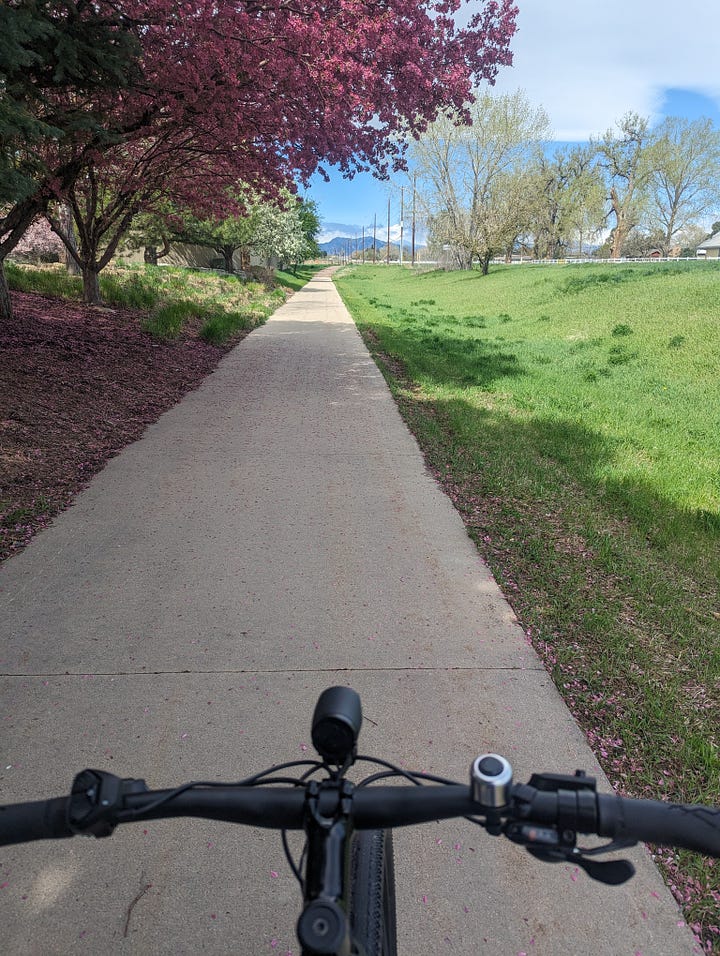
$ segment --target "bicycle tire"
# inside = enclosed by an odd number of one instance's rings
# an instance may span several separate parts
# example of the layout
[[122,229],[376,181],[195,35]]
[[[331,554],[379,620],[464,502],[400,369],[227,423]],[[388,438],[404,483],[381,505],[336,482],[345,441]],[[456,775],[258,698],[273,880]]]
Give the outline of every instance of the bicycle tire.
[[350,905],[349,910],[351,933],[354,947],[353,952],[360,956],[397,956],[396,909],[393,840],[392,830],[357,830],[354,835],[350,861]]

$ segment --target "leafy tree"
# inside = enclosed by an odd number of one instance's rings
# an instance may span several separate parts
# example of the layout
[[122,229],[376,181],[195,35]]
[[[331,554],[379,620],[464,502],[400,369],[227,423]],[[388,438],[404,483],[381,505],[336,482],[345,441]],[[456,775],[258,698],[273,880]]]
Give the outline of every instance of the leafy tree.
[[172,230],[172,238],[177,241],[212,249],[223,259],[225,272],[234,273],[234,255],[239,250],[241,254],[241,269],[246,270],[250,264],[250,252],[255,230],[257,213],[248,203],[243,214],[231,215],[220,218],[199,219],[188,212],[182,215],[180,223]]
[[658,231],[647,231],[641,227],[636,227],[630,234],[626,240],[622,251],[623,257],[637,258],[648,257],[654,252],[663,251],[662,246],[664,236],[662,232]]
[[695,257],[697,253],[697,249],[701,246],[703,241],[709,238],[706,229],[698,225],[691,225],[677,233],[676,242],[680,249],[680,255],[683,257]]
[[572,198],[567,216],[573,240],[577,243],[578,255],[583,256],[583,245],[585,241],[594,241],[601,232],[605,222],[605,185],[599,168],[592,163],[583,170],[578,170],[578,176],[571,190]]
[[313,258],[320,258],[321,252],[317,240],[321,226],[317,203],[313,200],[303,199],[298,202],[298,213],[305,242],[301,257],[296,260],[295,265],[299,265],[302,260]]
[[524,93],[498,96],[481,93],[464,114],[449,111],[432,123],[410,151],[418,182],[418,194],[435,245],[449,245],[458,268],[470,268],[474,260],[480,260],[483,273],[487,273],[491,258],[498,253],[505,253],[528,226],[531,216],[528,166],[537,144],[548,135],[548,120],[544,110],[532,107]]
[[[325,162],[338,164],[345,173],[372,168],[383,174],[402,163],[404,135],[418,132],[447,104],[460,109],[476,80],[493,80],[500,65],[510,63],[509,42],[514,32],[517,11],[510,0],[483,0],[467,26],[459,27],[454,17],[461,0],[385,0],[379,8],[375,0],[262,0],[258,3],[219,3],[215,0],[124,0],[121,15],[112,0],[10,0],[9,7],[23,10],[30,25],[23,35],[15,29],[17,52],[11,103],[20,102],[33,122],[46,116],[58,135],[39,139],[43,147],[34,158],[25,200],[41,212],[49,198],[63,199],[90,165],[99,167],[106,151],[152,141],[180,154],[171,165],[176,172],[194,165],[215,177],[214,194],[223,195],[222,185],[240,180],[265,193],[306,178]],[[81,21],[112,14],[140,48],[137,64],[115,46],[108,55],[99,41],[88,91],[84,93],[85,72],[56,89],[51,82],[38,101],[20,83],[22,59],[29,57],[36,37],[29,32],[37,19],[61,20],[71,8]],[[29,221],[15,213],[2,224],[0,262]],[[106,95],[104,64],[116,62],[123,70]],[[73,123],[61,123],[60,103],[73,103]],[[197,177],[196,194],[208,193],[209,177]],[[13,156],[18,135],[17,130],[4,150],[4,157]],[[131,199],[120,219],[144,204]],[[99,184],[102,172],[92,174]]]
[[653,133],[650,161],[652,168],[650,176],[650,200],[646,218],[649,229],[660,236],[658,245],[667,256],[678,234],[720,208],[720,134],[709,119],[690,120],[669,116]]
[[142,248],[144,261],[148,265],[157,265],[159,260],[169,254],[171,246],[170,239],[171,230],[167,219],[175,212],[170,203],[160,202],[152,212],[141,212],[135,217],[123,243],[123,249],[136,250]]

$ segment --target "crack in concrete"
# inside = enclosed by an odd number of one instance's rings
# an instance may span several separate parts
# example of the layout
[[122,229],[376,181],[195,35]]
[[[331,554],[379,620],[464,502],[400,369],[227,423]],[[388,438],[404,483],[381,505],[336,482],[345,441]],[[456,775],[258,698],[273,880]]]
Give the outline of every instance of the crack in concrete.
[[465,672],[472,673],[525,671],[544,672],[544,666],[503,665],[479,667],[459,666],[455,667],[411,666],[376,667],[369,668],[353,667],[301,668],[208,670],[197,671],[179,670],[96,672],[91,674],[87,672],[74,672],[0,673],[0,679],[41,678],[74,678],[89,679],[109,677],[132,677],[225,675],[229,676],[240,675],[260,676],[266,674],[354,673],[413,672]]

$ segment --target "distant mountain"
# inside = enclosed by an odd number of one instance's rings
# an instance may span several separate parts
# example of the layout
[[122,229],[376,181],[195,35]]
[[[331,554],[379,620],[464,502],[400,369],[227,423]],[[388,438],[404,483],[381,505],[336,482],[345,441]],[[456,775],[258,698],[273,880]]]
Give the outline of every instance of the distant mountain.
[[[354,237],[336,236],[329,240],[318,245],[321,250],[329,255],[338,255],[350,252],[353,253],[357,250],[362,250],[363,246],[363,241],[362,237]],[[373,242],[372,236],[364,236],[364,248],[372,248]]]
[[[360,237],[353,237],[337,236],[325,242],[319,243],[319,249],[329,255],[339,255],[348,254],[352,255],[357,251],[362,251],[363,247],[367,250],[372,250],[374,237],[365,235],[364,239]],[[378,236],[376,238],[376,248],[379,254],[380,250],[386,251],[386,236]],[[397,254],[400,244],[396,241],[391,241],[391,251]],[[403,241],[403,249],[411,253],[411,242]],[[416,248],[420,248],[420,244],[416,242]]]

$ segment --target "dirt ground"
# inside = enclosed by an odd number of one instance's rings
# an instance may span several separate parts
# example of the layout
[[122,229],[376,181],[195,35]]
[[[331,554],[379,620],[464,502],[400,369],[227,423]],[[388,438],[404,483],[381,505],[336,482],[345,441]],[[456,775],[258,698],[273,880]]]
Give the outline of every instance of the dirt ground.
[[214,369],[222,357],[246,332],[221,347],[206,344],[192,328],[174,342],[158,343],[140,329],[141,313],[133,310],[97,308],[35,294],[13,293],[14,319],[0,322],[0,562],[18,552],[57,515],[108,461]]

